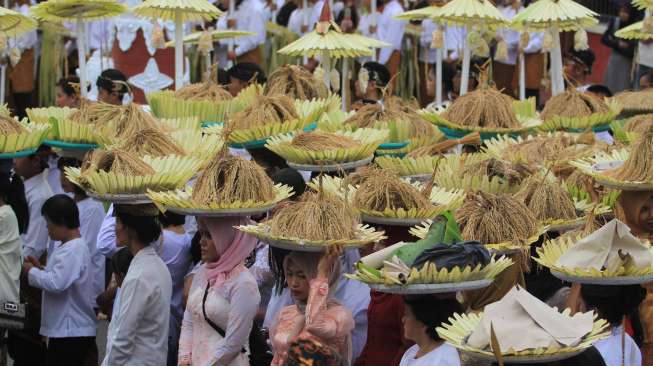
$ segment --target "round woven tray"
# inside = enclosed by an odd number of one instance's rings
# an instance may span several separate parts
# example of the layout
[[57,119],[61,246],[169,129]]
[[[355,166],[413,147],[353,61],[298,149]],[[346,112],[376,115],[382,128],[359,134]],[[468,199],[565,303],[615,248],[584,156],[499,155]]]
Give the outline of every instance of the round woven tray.
[[316,172],[335,172],[343,170],[352,170],[362,166],[368,165],[373,159],[373,156],[365,159],[352,162],[326,165],[297,164],[289,161],[287,161],[288,166],[294,169],[298,170]]
[[88,196],[96,199],[102,201],[110,202],[116,204],[148,204],[152,202],[146,194],[98,194],[91,192],[87,192]]
[[175,207],[166,207],[167,210],[182,215],[208,217],[227,217],[250,216],[254,216],[264,214],[274,208],[276,204],[271,204],[266,206],[249,208],[216,209],[199,209]]
[[631,285],[641,284],[651,282],[653,282],[653,275],[641,276],[630,276],[608,277],[587,277],[573,276],[553,270],[550,272],[556,277],[564,281],[574,283],[594,285],[610,285],[614,286]]
[[483,279],[481,280],[470,281],[455,283],[423,284],[419,284],[400,286],[390,286],[378,284],[367,284],[370,288],[380,292],[388,293],[409,295],[416,294],[424,294],[447,293],[471,290],[475,290],[487,287],[494,281],[490,279]]

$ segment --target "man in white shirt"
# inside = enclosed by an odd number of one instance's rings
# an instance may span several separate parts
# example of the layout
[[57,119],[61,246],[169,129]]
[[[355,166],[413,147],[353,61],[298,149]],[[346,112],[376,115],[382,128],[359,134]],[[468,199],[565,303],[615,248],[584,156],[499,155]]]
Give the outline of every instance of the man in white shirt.
[[25,257],[30,256],[39,259],[46,251],[48,239],[48,234],[44,218],[41,214],[41,208],[44,202],[54,194],[48,183],[48,170],[45,163],[38,154],[34,154],[26,157],[13,158],[13,168],[15,173],[22,178],[24,182],[25,194],[29,210],[29,221],[27,231],[21,237],[23,244],[23,254]]
[[303,0],[298,3],[299,7],[291,13],[288,23],[288,28],[300,36],[312,31],[315,25],[318,21],[324,4],[324,0],[313,1],[315,0],[307,0],[307,8],[303,9]]
[[[497,32],[496,37],[498,42],[505,42],[507,49],[507,53],[505,58],[500,59],[495,56],[493,67],[493,78],[498,89],[509,95],[513,96],[512,81],[517,68],[515,67],[517,60],[520,36],[520,32],[501,27]],[[518,13],[524,10],[520,0],[509,0],[504,2],[504,6],[499,6],[498,9],[506,19],[510,20],[515,17]]]
[[49,238],[57,243],[48,258],[45,269],[35,257],[28,256],[23,266],[23,271],[27,276],[30,285],[43,290],[40,334],[48,339],[47,364],[56,366],[71,365],[84,365],[85,360],[97,360],[97,350],[95,339],[97,325],[93,305],[92,293],[93,283],[90,254],[87,245],[81,237],[80,230],[79,212],[73,199],[61,193],[46,200],[40,211],[45,219]]
[[[236,0],[234,15],[222,17],[217,21],[217,29],[228,29],[251,32],[255,35],[237,38],[234,40],[229,40],[220,43],[219,61],[220,67],[226,68],[228,60],[235,63],[250,62],[260,65],[263,61],[261,51],[259,47],[265,42],[266,32],[266,23],[264,20],[263,7],[259,0]],[[228,42],[233,42],[234,50],[230,52],[227,51]],[[228,6],[228,0],[222,0],[223,6]]]
[[376,32],[372,28],[371,33],[378,33],[378,39],[390,44],[392,46],[379,49],[378,62],[386,66],[392,76],[396,75],[399,70],[402,45],[406,22],[397,19],[394,17],[404,12],[404,10],[399,1],[395,0],[388,1],[386,0],[380,0],[376,3],[381,14]]

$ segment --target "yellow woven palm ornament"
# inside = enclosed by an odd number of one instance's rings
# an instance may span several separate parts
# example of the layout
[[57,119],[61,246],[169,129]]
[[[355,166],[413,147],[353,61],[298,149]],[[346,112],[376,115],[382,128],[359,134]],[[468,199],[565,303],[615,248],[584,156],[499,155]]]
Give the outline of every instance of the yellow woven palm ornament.
[[619,30],[615,34],[616,36],[624,39],[643,40],[648,40],[653,39],[653,17],[649,16],[645,20],[638,22],[632,24]]

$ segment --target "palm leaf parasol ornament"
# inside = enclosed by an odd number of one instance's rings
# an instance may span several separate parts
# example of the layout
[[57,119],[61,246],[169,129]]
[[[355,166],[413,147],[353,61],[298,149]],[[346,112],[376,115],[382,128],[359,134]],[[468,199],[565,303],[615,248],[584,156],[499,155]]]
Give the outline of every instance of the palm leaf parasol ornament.
[[81,93],[84,98],[87,94],[86,65],[85,22],[113,17],[121,14],[127,10],[125,6],[119,3],[115,0],[49,0],[31,7],[31,12],[34,17],[40,20],[58,23],[66,21],[76,23],[76,34],[78,53]]
[[[0,7],[0,33],[5,39],[5,45],[7,36],[13,36],[15,37],[32,30],[37,27],[37,22],[33,19],[20,13],[4,7]],[[0,94],[0,105],[4,104],[5,98],[6,69],[6,65],[2,65],[0,69]]]
[[653,9],[653,0],[633,0],[632,4],[640,10],[645,10],[645,15],[644,20],[634,23],[621,29],[615,33],[616,36],[624,39],[635,40],[642,40],[647,41],[653,39],[653,19],[651,16],[651,9]]
[[492,29],[506,24],[507,22],[503,16],[495,7],[490,0],[453,0],[441,8],[438,14],[439,18],[450,24],[465,26],[467,31],[467,36],[464,43],[463,54],[462,74],[460,92],[460,96],[465,95],[468,91],[468,85],[471,55],[470,40],[470,35],[478,29],[483,28],[488,28]]
[[[553,96],[564,92],[564,82],[560,36],[560,31],[580,31],[597,23],[597,13],[571,0],[539,0],[531,5],[522,12],[516,15],[512,23],[514,27],[523,31],[532,31],[549,32],[553,42],[551,69],[552,87]],[[579,47],[576,46],[577,49],[586,47]]]
[[211,4],[206,0],[145,0],[143,3],[133,8],[135,14],[146,18],[155,19],[172,20],[175,24],[175,89],[180,89],[183,85],[183,23],[190,21],[208,21],[213,20],[219,17],[223,14],[218,8]]
[[[435,102],[436,106],[442,106],[442,83],[443,53],[444,49],[443,34],[444,30],[442,24],[437,24],[437,28],[433,33],[430,48],[436,48],[436,81]],[[407,11],[395,17],[395,18],[408,21],[430,19],[438,23],[443,22],[439,17],[440,7],[436,6],[429,6],[423,8]]]
[[[374,52],[373,48],[389,47],[390,45],[384,42],[371,38],[355,34],[343,33],[339,27],[332,19],[329,3],[325,3],[319,20],[316,25],[314,30],[279,50],[280,54],[296,57],[306,56],[311,57],[319,56],[324,69],[324,81],[327,88],[331,88],[331,58],[337,58],[357,57],[364,56],[371,56]],[[346,68],[343,64],[343,73],[342,78],[346,81]],[[344,110],[346,97],[344,88],[342,98]]]

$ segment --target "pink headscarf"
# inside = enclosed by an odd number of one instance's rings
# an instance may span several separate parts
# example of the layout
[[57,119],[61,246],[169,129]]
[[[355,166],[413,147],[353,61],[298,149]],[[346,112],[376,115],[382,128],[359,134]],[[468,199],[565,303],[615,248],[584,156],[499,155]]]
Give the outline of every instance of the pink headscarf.
[[212,285],[218,286],[222,284],[233,269],[242,264],[255,248],[258,241],[255,237],[247,234],[234,228],[236,226],[249,224],[249,219],[244,217],[237,217],[233,218],[199,218],[202,224],[206,225],[207,229],[210,233],[218,255],[218,261],[205,264],[208,282]]

